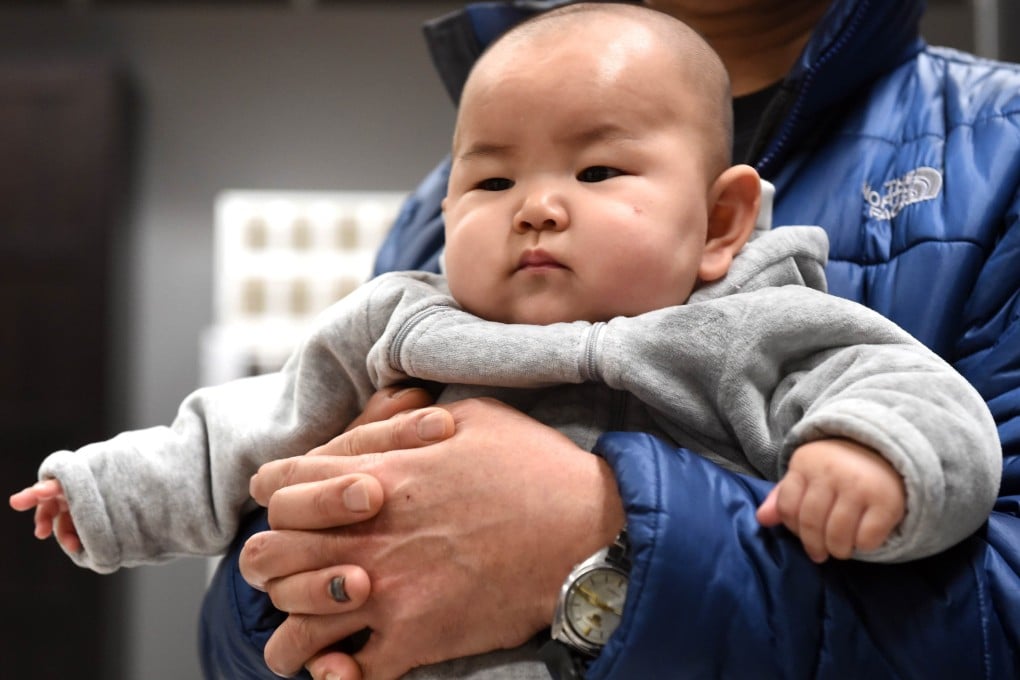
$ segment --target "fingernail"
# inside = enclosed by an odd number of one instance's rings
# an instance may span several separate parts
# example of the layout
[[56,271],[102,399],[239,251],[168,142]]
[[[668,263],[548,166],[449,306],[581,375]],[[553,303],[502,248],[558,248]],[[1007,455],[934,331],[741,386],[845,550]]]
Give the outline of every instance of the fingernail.
[[367,512],[370,508],[370,500],[368,491],[364,482],[359,480],[348,486],[343,492],[342,496],[345,507],[352,512]]
[[337,576],[330,580],[329,585],[329,594],[333,600],[339,603],[348,602],[350,599],[345,589],[345,577],[341,575],[342,576]]
[[425,441],[435,441],[442,438],[446,429],[446,420],[442,413],[432,412],[419,419],[417,430],[419,437]]
[[330,673],[326,675],[325,680],[342,680],[341,676],[335,673]]
[[418,389],[414,387],[407,387],[392,393],[389,398],[392,399],[398,399],[402,397],[412,391]]

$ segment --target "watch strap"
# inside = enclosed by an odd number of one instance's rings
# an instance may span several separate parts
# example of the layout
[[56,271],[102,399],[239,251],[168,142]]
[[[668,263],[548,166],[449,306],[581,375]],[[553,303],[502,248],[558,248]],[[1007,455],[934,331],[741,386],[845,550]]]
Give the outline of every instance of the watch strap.
[[590,661],[565,644],[554,639],[550,639],[539,648],[539,655],[554,680],[583,680]]
[[607,556],[608,561],[617,565],[629,574],[631,569],[630,541],[625,527],[617,536],[614,540],[613,544],[609,546]]

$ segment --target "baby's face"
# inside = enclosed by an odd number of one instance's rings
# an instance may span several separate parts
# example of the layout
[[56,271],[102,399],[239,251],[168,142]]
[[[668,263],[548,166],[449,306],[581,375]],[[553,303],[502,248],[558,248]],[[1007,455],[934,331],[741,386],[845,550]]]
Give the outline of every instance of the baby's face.
[[697,94],[686,91],[638,29],[608,26],[543,42],[539,49],[492,54],[464,92],[453,151],[453,165],[445,204],[447,272],[452,293],[469,312],[502,322],[543,324],[575,320],[604,320],[684,303],[696,284],[705,241],[711,181],[700,136],[708,133],[695,114]]

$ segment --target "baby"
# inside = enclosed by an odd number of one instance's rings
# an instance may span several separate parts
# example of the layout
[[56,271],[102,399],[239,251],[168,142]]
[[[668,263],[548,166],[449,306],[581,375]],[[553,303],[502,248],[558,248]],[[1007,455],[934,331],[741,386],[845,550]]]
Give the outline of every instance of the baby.
[[453,141],[453,163],[444,210],[446,222],[445,276],[418,272],[381,275],[326,311],[280,372],[198,390],[186,399],[172,425],[131,432],[44,460],[37,484],[11,496],[12,508],[36,511],[36,536],[55,536],[76,563],[103,572],[186,554],[216,554],[230,542],[249,500],[248,479],[266,461],[304,453],[340,434],[377,388],[414,378],[444,385],[440,401],[492,395],[555,427],[588,450],[605,430],[641,430],[693,450],[732,470],[779,482],[758,512],[763,525],[784,524],[801,537],[809,556],[896,562],[939,552],[975,531],[987,517],[995,498],[1001,467],[997,431],[983,400],[953,369],[896,326],[866,308],[823,293],[827,242],[820,228],[791,226],[755,234],[761,182],[751,166],[730,166],[731,108],[727,75],[715,54],[692,30],[668,16],[632,5],[573,5],[529,21],[504,36],[479,60],[464,90]]

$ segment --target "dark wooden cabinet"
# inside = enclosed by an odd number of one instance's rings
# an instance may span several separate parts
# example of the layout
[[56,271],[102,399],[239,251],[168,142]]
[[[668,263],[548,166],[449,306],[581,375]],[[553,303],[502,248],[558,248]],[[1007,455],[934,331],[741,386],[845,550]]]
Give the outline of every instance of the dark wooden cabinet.
[[[110,289],[111,249],[126,203],[129,172],[129,102],[124,81],[109,63],[0,63],[0,469],[8,494],[34,481],[40,460],[53,449],[75,447],[109,434]],[[41,543],[32,537],[32,517],[6,509],[0,513],[3,556],[0,560],[0,598],[7,623],[0,638],[1,676],[13,678],[117,678],[120,662],[110,627],[120,614],[119,579],[100,576],[75,567],[53,542]]]

